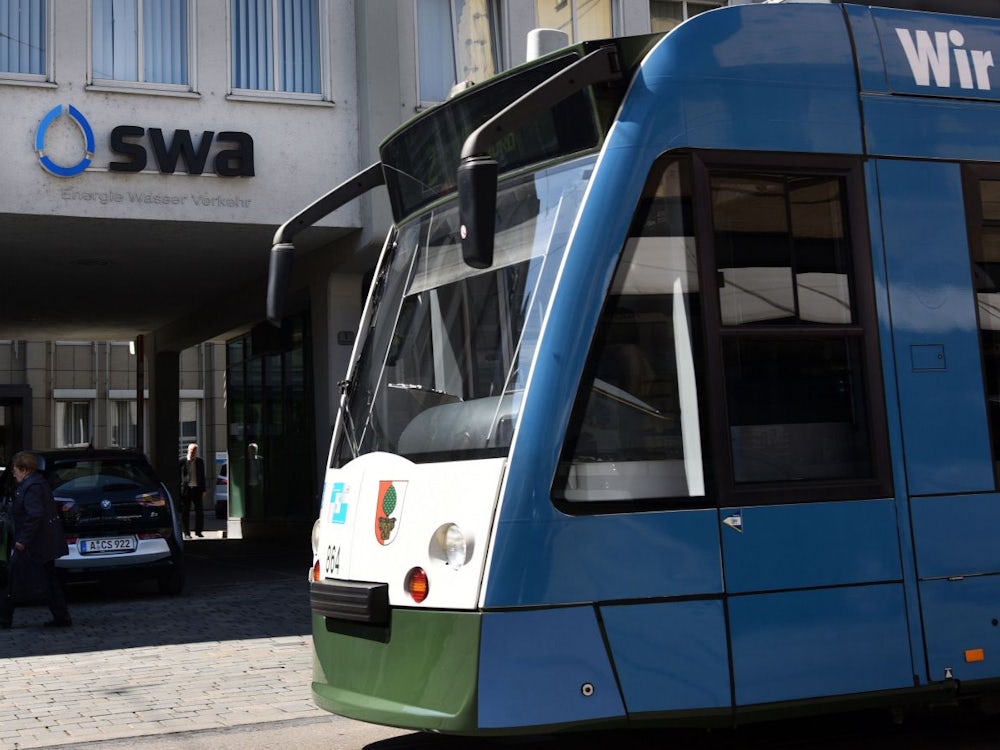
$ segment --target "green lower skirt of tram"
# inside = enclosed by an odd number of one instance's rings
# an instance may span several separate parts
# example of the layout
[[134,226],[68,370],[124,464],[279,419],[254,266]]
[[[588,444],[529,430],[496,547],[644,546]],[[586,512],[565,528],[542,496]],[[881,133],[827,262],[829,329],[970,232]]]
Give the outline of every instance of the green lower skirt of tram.
[[475,732],[477,724],[477,684],[481,613],[393,609],[390,628],[381,628],[330,620],[313,614],[313,698],[319,707],[340,715],[367,722],[405,728],[461,734]]

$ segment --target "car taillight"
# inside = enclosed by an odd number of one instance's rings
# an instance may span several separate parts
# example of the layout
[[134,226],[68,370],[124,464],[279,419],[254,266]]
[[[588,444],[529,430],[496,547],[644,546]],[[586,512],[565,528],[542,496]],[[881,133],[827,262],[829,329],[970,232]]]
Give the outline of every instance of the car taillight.
[[152,539],[163,538],[164,534],[160,532],[144,532],[136,534],[139,539]]
[[320,563],[318,559],[317,559],[311,569],[309,580],[312,582],[318,582],[320,579]]
[[406,591],[416,603],[420,603],[425,600],[429,592],[429,582],[427,574],[421,567],[414,567],[407,574],[404,581],[404,587]]

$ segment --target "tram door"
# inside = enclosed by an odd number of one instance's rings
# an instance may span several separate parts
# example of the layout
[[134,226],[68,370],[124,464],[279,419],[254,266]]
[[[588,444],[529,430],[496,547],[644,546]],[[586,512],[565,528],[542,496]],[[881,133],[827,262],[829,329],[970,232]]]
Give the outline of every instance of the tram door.
[[924,633],[927,677],[932,682],[949,679],[974,680],[1000,676],[1000,549],[996,541],[995,521],[1000,510],[990,438],[987,404],[1000,397],[1000,381],[984,388],[983,371],[996,380],[997,333],[992,314],[1000,310],[991,275],[1000,258],[1000,248],[993,247],[990,221],[999,218],[1000,171],[991,176],[965,172],[959,164],[888,161],[877,163],[896,386],[898,391],[901,461],[897,460],[896,492],[902,509],[909,512],[917,590]]
[[720,373],[725,400],[724,429],[715,433],[727,456],[732,502],[722,504],[719,518],[734,696],[737,707],[913,687],[914,673],[896,502],[891,498],[876,341],[875,304],[863,217],[856,216],[864,183],[860,163],[818,160],[815,173],[805,173],[801,158],[783,172],[708,168],[712,207],[711,252],[718,293],[720,356],[709,363]]

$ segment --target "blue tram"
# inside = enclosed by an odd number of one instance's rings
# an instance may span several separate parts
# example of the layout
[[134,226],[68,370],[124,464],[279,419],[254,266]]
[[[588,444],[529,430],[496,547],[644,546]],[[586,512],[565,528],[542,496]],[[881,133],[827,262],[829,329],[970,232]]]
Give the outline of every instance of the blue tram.
[[282,226],[273,251],[269,311],[277,319],[295,230],[370,188],[387,189],[395,220],[376,270],[345,385],[313,541],[314,699],[324,709],[366,721],[457,734],[508,734],[643,723],[726,724],[828,707],[984,697],[1000,685],[1000,550],[992,520],[1000,516],[1000,87],[1000,19],[834,2],[784,2],[728,7],[700,14],[664,35],[589,42],[546,55],[425,111],[384,141],[377,163]]

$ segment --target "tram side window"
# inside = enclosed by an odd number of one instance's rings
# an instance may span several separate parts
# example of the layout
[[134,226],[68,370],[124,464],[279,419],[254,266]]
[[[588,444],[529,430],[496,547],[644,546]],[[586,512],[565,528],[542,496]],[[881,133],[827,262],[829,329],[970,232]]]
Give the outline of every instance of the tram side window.
[[974,199],[974,208],[978,208],[978,216],[974,216],[969,223],[973,228],[971,245],[974,282],[977,302],[980,337],[986,394],[994,464],[1000,474],[1000,179],[984,179],[977,181],[978,194]]
[[702,364],[697,255],[692,224],[690,167],[686,160],[664,159],[654,168],[637,211],[594,338],[553,488],[554,498],[571,502],[668,500],[705,497],[705,484],[701,450],[701,414],[698,386]]
[[733,481],[737,487],[752,483],[859,479],[873,476],[864,370],[864,332],[858,322],[852,285],[852,249],[846,221],[845,183],[840,177],[773,174],[718,174],[711,175],[711,201],[724,386]]

